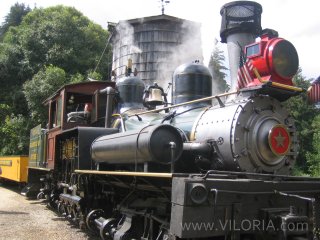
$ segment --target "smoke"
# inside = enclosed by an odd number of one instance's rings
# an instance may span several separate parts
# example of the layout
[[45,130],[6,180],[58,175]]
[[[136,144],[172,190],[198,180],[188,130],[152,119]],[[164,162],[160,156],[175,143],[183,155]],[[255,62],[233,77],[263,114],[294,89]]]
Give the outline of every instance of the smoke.
[[[164,19],[160,16],[151,17],[126,21],[120,21],[116,28],[116,33],[112,39],[113,49],[113,70],[118,78],[124,75],[127,60],[131,57],[133,64],[133,68],[137,68],[138,75],[145,83],[145,85],[150,85],[156,82],[164,89],[167,89],[172,80],[172,76],[175,69],[180,65],[186,63],[190,63],[199,60],[201,64],[203,60],[201,41],[200,23],[174,18]],[[172,88],[168,94],[169,102],[171,99],[171,94]]]
[[217,82],[213,80],[216,79],[218,79],[218,75],[217,77],[213,70],[209,68],[209,70],[212,76],[213,81],[212,82],[212,95],[217,95],[222,93],[219,87],[219,85],[218,87],[215,83]]
[[201,35],[200,31],[201,29],[201,25],[200,23],[196,23],[185,20],[182,25],[181,28],[182,40],[180,45],[178,46],[177,51],[175,51],[172,57],[173,57],[173,61],[182,64],[182,63],[191,62],[197,60],[198,60],[202,63],[203,63],[203,59],[201,42]]
[[142,53],[142,50],[135,44],[134,35],[134,29],[132,25],[127,21],[121,21],[117,24],[116,29],[117,33],[112,41],[113,45],[113,49],[117,49],[117,51],[113,51],[113,64],[112,68],[114,72],[117,77],[122,76],[125,74],[125,67],[126,67],[128,63],[128,59],[133,59],[134,55]]
[[[203,59],[201,41],[200,24],[191,21],[183,20],[182,24],[177,26],[177,37],[176,46],[168,49],[170,53],[166,59],[161,59],[159,61],[168,62],[166,68],[159,69],[157,76],[158,81],[159,85],[166,89],[172,81],[173,74],[176,68],[182,64],[191,63],[197,60],[201,63],[203,63]],[[172,86],[168,94],[168,99],[170,103],[171,100],[172,90],[173,86]]]
[[138,53],[142,53],[142,50],[138,47],[133,45],[129,47],[131,48],[130,49],[129,54]]

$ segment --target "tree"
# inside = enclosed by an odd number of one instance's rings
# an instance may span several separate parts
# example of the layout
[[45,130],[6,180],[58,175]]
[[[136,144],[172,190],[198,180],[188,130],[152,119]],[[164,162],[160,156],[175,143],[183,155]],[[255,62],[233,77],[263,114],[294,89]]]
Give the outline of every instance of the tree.
[[29,143],[28,145],[30,126],[30,119],[27,118],[21,115],[16,116],[12,114],[11,116],[7,116],[4,121],[1,125],[0,132],[0,136],[6,136],[0,139],[0,155],[23,155],[27,154]]
[[224,66],[225,57],[222,50],[220,50],[217,44],[218,42],[216,41],[215,47],[213,52],[212,52],[208,66],[213,78],[213,94],[217,94],[225,92],[229,87],[225,79],[226,79],[227,74],[223,71],[229,70]]
[[36,123],[41,123],[45,124],[47,120],[47,109],[43,106],[42,102],[46,99],[62,86],[66,83],[66,74],[64,70],[60,68],[52,66],[48,66],[43,69],[41,69],[38,73],[33,76],[32,80],[27,81],[23,86],[24,91],[27,101],[29,107],[31,111],[31,115]]
[[0,155],[27,154],[28,145],[29,131],[30,124],[31,120],[21,115],[15,115],[11,113],[12,111],[9,106],[4,104],[0,104]]
[[31,77],[31,73],[30,68],[27,62],[23,61],[23,53],[21,49],[18,45],[9,44],[5,43],[0,43],[0,100],[1,103],[9,105],[11,110],[13,114],[21,114],[26,115],[28,110],[24,96],[20,88],[27,78]]
[[[24,57],[24,61],[28,63],[31,67],[33,74],[37,73],[43,66],[49,65],[53,65],[64,69],[66,73],[71,75],[79,73],[85,75],[94,69],[103,50],[109,33],[100,26],[95,24],[73,7],[55,6],[55,7],[35,9],[23,18],[23,20],[19,26],[9,29],[5,36],[4,41],[8,43],[19,45],[23,51]],[[108,75],[107,70],[110,54],[105,54],[97,71],[106,79]]]
[[[5,121],[7,117],[8,116],[9,116],[11,111],[9,106],[5,104],[0,104],[0,126],[2,125]],[[4,133],[1,130],[2,128],[0,127],[0,135],[0,139],[4,139],[5,137]]]
[[319,177],[320,175],[320,112],[318,112],[318,114],[314,119],[312,123],[311,127],[314,133],[313,132],[312,145],[312,151],[307,152],[306,156],[307,160],[309,173],[313,176],[315,176]]
[[0,27],[0,40],[2,40],[4,35],[8,30],[11,26],[18,26],[21,22],[24,16],[28,14],[31,10],[29,6],[25,6],[24,3],[16,3],[10,8],[10,12],[5,16],[5,20]]
[[[61,6],[46,8],[35,9],[31,11],[23,5],[15,4],[1,27],[0,42],[0,103],[4,105],[0,110],[4,115],[0,123],[0,137],[6,136],[0,139],[10,139],[6,141],[0,140],[0,152],[9,153],[10,148],[14,154],[19,154],[28,143],[29,129],[25,131],[20,127],[31,128],[34,124],[46,122],[47,111],[42,105],[42,101],[65,83],[85,81],[89,75],[101,79],[108,79],[108,64],[112,61],[109,47],[95,72],[93,70],[96,66],[108,38],[108,32],[102,29],[99,25],[95,24],[74,8]],[[16,9],[20,7],[25,10],[20,19],[13,17],[18,15]],[[32,110],[30,115],[28,111],[28,106]],[[14,131],[18,132],[18,135],[13,135]]]
[[[296,167],[304,172],[308,172],[307,156],[306,158],[307,152],[312,151],[312,142],[314,131],[311,127],[313,120],[317,114],[316,108],[312,105],[308,104],[307,100],[307,96],[306,92],[302,92],[299,96],[293,97],[288,100],[284,103],[285,107],[289,110],[290,115],[295,119],[296,127],[297,132],[299,141],[300,149],[297,159]],[[310,80],[308,80],[302,75],[302,71],[300,68],[297,74],[293,80],[296,86],[307,90],[310,85]]]

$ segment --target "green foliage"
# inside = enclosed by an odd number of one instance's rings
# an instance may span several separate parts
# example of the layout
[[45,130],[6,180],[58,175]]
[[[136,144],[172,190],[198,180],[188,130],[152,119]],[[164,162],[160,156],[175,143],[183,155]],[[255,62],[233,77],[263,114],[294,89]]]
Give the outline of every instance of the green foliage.
[[9,106],[5,104],[0,104],[0,123],[3,123],[8,115],[10,115],[11,110]]
[[26,82],[23,86],[24,91],[27,101],[28,105],[31,110],[31,114],[36,123],[45,123],[47,118],[47,108],[43,106],[43,101],[46,99],[62,86],[66,83],[66,74],[64,70],[60,68],[53,66],[48,66],[37,73],[33,76],[32,80]]
[[0,104],[0,155],[23,154],[27,154],[28,145],[29,127],[30,126],[29,122],[30,120],[26,118],[21,115],[17,115],[11,114],[12,111],[9,106],[4,104]]
[[[29,63],[34,73],[38,72],[44,65],[53,65],[64,69],[66,73],[71,75],[79,73],[84,74],[90,69],[94,69],[100,56],[100,54],[104,48],[108,33],[100,26],[92,22],[73,7],[55,6],[55,7],[35,9],[27,15],[19,26],[10,29],[5,36],[4,41],[6,42],[18,44],[21,48],[24,54],[24,61]],[[105,55],[98,71],[105,77],[107,77],[107,55]]]
[[318,112],[318,114],[314,119],[312,123],[311,128],[313,131],[314,132],[312,142],[312,147],[313,147],[311,151],[307,152],[306,156],[309,168],[309,171],[312,176],[316,176],[319,177],[320,175],[320,112]]
[[83,74],[77,73],[75,74],[70,76],[70,83],[76,83],[85,82],[86,80],[85,76],[81,75]]
[[102,78],[103,78],[101,74],[97,72],[92,72],[91,70],[88,74],[88,78],[95,80],[102,80]]
[[23,54],[20,47],[16,45],[8,44],[4,43],[0,43],[0,87],[1,85],[0,94],[0,102],[6,104],[10,106],[14,114],[20,114],[27,115],[27,107],[25,99],[23,94],[21,90],[21,86],[27,77],[31,77],[30,70],[28,64],[23,61]]
[[212,75],[213,79],[213,87],[214,91],[213,94],[217,94],[225,92],[229,87],[225,79],[227,75],[224,71],[228,70],[224,65],[225,58],[222,50],[220,50],[216,43],[215,49],[211,55],[208,67]]
[[22,115],[14,116],[16,115],[12,115],[6,117],[4,122],[2,122],[0,130],[0,136],[4,136],[6,137],[1,137],[0,142],[0,155],[19,155],[24,154],[24,155],[28,153],[28,145],[30,126],[30,120]]
[[6,15],[5,20],[2,24],[0,28],[0,40],[2,40],[4,35],[8,30],[11,26],[18,26],[21,22],[24,16],[31,11],[31,10],[28,5],[27,7],[23,4],[25,3],[16,3],[10,8],[10,12]]
[[[31,126],[28,121],[32,121],[36,124],[46,122],[47,108],[41,105],[43,101],[64,84],[86,81],[88,76],[95,68],[108,38],[108,32],[102,29],[99,25],[95,24],[74,8],[61,6],[51,7],[45,9],[41,8],[32,10],[24,5],[17,3],[11,9],[4,22],[0,27],[0,99],[0,115],[1,119],[0,128],[0,138],[5,139],[12,138],[12,141],[0,142],[0,152],[9,153],[10,148],[13,154],[20,154],[23,145],[27,147],[29,132],[20,130],[22,125]],[[91,76],[96,79],[109,79],[108,65],[111,61],[111,51],[109,47],[102,58],[99,66],[96,70],[97,75]],[[21,145],[16,139],[20,134]],[[20,133],[13,137],[13,131]],[[31,110],[31,115],[28,110],[28,106]]]
[[[306,92],[304,92],[298,96],[291,98],[284,103],[285,106],[288,110],[290,114],[295,120],[298,136],[300,148],[299,154],[297,159],[296,168],[297,168],[304,172],[308,172],[307,156],[307,152],[312,151],[312,143],[314,131],[315,130],[310,127],[313,120],[317,114],[317,111],[314,106],[307,103],[307,96]],[[294,82],[296,86],[306,89],[310,86],[310,81],[305,78],[302,74],[301,68],[297,74],[294,78]]]

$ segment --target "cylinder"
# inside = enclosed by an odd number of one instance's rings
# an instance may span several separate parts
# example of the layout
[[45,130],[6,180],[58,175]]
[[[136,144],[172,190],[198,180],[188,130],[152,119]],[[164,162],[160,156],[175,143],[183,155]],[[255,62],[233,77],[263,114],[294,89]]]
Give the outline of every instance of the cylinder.
[[[229,102],[222,108],[218,106],[214,106],[203,114],[199,120],[194,124],[193,135],[190,140],[196,141],[200,143],[210,140],[215,141],[222,157],[225,170],[236,171],[259,172],[283,174],[289,174],[297,156],[298,148],[297,138],[294,123],[294,119],[290,117],[288,112],[282,107],[280,102],[267,96],[261,96],[250,99],[245,99],[241,101]],[[201,147],[196,146],[199,150]]]
[[[183,140],[179,130],[172,126],[163,124],[165,125],[161,125],[147,126],[138,131],[127,131],[127,132],[109,135],[97,138],[91,145],[91,155],[93,160],[98,163],[121,164],[133,164],[149,162],[169,163],[171,160],[176,161],[180,156],[183,150]],[[172,150],[170,147],[173,141],[176,145],[174,152],[174,159],[171,158]]]
[[140,78],[133,76],[129,76],[121,78],[116,85],[119,92],[120,100],[120,113],[122,113],[127,110],[132,109],[143,108],[143,101],[144,87],[145,89],[144,83]]
[[[211,96],[212,94],[212,77],[210,72],[208,68],[201,64],[197,63],[190,63],[188,64],[184,64],[179,66],[175,71],[173,77],[174,84],[173,95],[173,103],[177,104],[198,99]],[[211,101],[203,102],[191,104],[190,103],[189,107],[193,107],[201,105],[210,105]]]

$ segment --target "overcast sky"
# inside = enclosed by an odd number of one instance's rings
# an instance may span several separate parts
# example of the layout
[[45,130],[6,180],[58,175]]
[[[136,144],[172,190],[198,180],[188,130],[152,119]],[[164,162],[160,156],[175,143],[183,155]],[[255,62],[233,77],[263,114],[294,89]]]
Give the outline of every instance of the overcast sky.
[[[293,43],[298,51],[300,63],[303,71],[303,75],[309,78],[317,78],[320,74],[320,22],[318,0],[257,0],[263,6],[262,21],[262,28],[271,28],[279,31],[279,36],[285,38]],[[107,27],[107,22],[117,22],[121,20],[157,15],[161,14],[160,0],[1,0],[0,5],[0,19],[2,23],[4,18],[8,13],[12,5],[17,2],[24,3],[32,8],[35,6],[40,7],[46,7],[61,4],[74,7],[80,11],[91,20],[105,28]],[[199,0],[195,1],[187,0],[171,0],[165,9],[165,14],[202,23],[202,33],[203,53],[206,64],[214,47],[214,38],[220,40],[219,34],[221,19],[219,12],[222,5],[231,1],[225,0]],[[226,51],[225,44],[219,44],[222,50]]]

